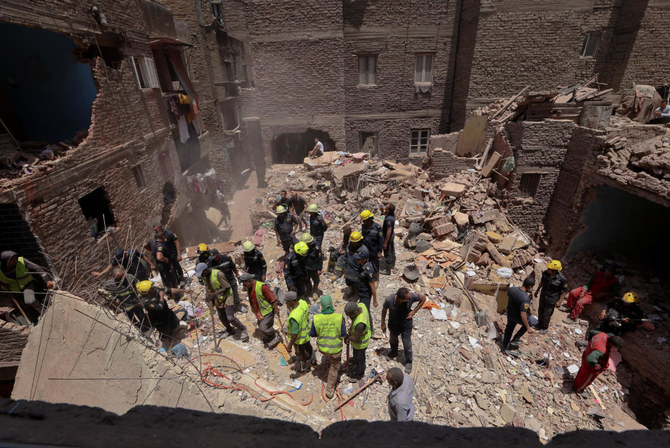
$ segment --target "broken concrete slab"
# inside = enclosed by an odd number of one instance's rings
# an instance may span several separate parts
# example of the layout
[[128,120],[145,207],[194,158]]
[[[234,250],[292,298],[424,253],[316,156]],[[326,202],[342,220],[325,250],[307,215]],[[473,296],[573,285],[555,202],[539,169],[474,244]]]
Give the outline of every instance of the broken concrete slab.
[[502,216],[499,210],[495,209],[490,210],[482,211],[470,215],[470,218],[473,224],[483,224],[487,222],[494,221],[501,218]]
[[463,194],[466,189],[466,185],[458,183],[448,182],[441,185],[440,190],[442,194],[448,196],[459,197]]
[[457,226],[462,227],[468,224],[470,219],[469,215],[464,213],[458,212],[454,212],[456,213],[453,213],[452,217]]

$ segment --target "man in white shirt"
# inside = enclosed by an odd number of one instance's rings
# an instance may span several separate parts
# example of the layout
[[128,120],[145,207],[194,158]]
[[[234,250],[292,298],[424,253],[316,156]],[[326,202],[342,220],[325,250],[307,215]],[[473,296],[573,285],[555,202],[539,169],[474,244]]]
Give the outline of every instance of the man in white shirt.
[[315,145],[313,149],[311,150],[310,155],[311,158],[316,158],[322,156],[324,153],[324,147],[323,145],[317,137],[313,140],[315,141]]
[[660,107],[656,108],[652,114],[653,119],[648,120],[646,124],[664,124],[670,122],[670,107],[668,104],[667,100],[662,100]]

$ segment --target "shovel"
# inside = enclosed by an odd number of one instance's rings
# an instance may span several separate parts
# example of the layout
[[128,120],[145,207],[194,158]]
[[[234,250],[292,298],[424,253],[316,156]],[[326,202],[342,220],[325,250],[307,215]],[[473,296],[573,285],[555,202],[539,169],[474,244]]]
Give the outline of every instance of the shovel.
[[477,303],[472,295],[469,290],[467,290],[456,273],[455,273],[450,266],[448,273],[455,281],[463,291],[470,301],[475,311],[475,319],[477,326],[485,326],[488,322],[486,311],[482,310]]

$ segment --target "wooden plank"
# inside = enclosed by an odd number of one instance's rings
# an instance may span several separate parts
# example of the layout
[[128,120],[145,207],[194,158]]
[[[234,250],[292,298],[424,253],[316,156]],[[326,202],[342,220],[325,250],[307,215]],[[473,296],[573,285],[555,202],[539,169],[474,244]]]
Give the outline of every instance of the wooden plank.
[[[234,242],[222,242],[220,243],[212,243],[207,245],[210,250],[213,248],[217,249],[221,253],[226,253],[233,252],[235,248]],[[198,256],[197,250],[197,246],[190,246],[185,248],[187,258],[194,258]]]
[[489,160],[486,164],[482,169],[481,172],[483,176],[488,178],[499,163],[502,157],[500,153],[494,152]]
[[466,122],[464,129],[460,132],[456,149],[456,155],[461,156],[471,156],[481,154],[483,147],[483,143],[488,119],[484,116],[471,116]]
[[529,89],[530,89],[530,86],[528,85],[511,98],[504,104],[502,108],[497,111],[490,119],[494,119],[507,109],[515,100]]

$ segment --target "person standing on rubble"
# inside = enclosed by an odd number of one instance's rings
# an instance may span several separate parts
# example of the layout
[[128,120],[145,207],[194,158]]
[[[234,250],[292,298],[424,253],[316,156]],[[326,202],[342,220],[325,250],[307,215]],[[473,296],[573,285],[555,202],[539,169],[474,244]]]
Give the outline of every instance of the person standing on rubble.
[[308,206],[307,211],[310,215],[310,234],[314,237],[315,243],[319,250],[322,250],[322,245],[324,236],[328,226],[324,219],[319,212],[317,204],[313,203]]
[[156,264],[162,281],[165,286],[171,288],[177,288],[178,284],[177,278],[170,257],[167,247],[165,234],[161,231],[156,233],[155,236],[154,256],[156,260]]
[[305,268],[306,272],[306,297],[311,297],[314,295],[320,295],[319,287],[320,283],[320,278],[323,268],[323,256],[321,250],[317,247],[313,236],[308,233],[304,233],[301,238],[301,241],[308,245],[308,252],[306,256]]
[[396,262],[394,243],[395,211],[395,204],[389,203],[385,205],[384,213],[385,215],[382,228],[383,242],[384,269],[380,272],[385,275],[391,275],[391,270],[395,268],[395,260]]
[[274,222],[274,229],[276,233],[277,240],[277,244],[283,247],[286,256],[290,251],[290,247],[296,231],[298,223],[298,219],[293,215],[288,213],[287,207],[283,205],[279,205],[276,209],[277,215]]
[[[11,293],[10,295],[33,323],[37,322],[40,314],[42,305],[45,301],[48,290],[54,289],[55,283],[49,278],[49,274],[45,269],[38,265],[12,251],[7,250],[0,253],[0,290]],[[19,305],[28,305],[23,308]]]
[[594,275],[587,284],[574,289],[569,292],[566,305],[561,305],[558,310],[571,313],[562,321],[565,323],[574,323],[583,311],[586,305],[591,304],[594,300],[598,300],[611,297],[617,294],[619,285],[619,281],[616,275],[614,267],[611,263],[606,263],[601,270]]
[[309,305],[303,300],[298,298],[297,293],[290,291],[283,295],[282,302],[286,304],[288,310],[287,329],[287,333],[289,340],[286,348],[288,353],[292,352],[294,345],[296,350],[296,359],[293,368],[294,372],[290,376],[292,379],[297,378],[305,372],[310,371],[310,364],[315,364],[315,355],[311,343],[309,333],[310,328],[309,315]]
[[[362,254],[357,253],[354,257],[359,264],[360,268],[359,276],[356,287],[359,303],[363,303],[370,314],[371,307],[370,309],[371,299],[373,299],[372,304],[376,309],[378,306],[377,295],[374,269],[371,263],[365,259]],[[369,314],[370,331],[373,332],[373,321],[371,316]]]
[[596,377],[606,370],[611,353],[624,347],[624,342],[622,338],[618,336],[611,336],[606,333],[595,330],[590,330],[587,336],[590,341],[582,354],[582,363],[573,383],[573,389],[578,393],[583,393],[588,386],[594,381]]
[[275,208],[280,206],[280,205],[285,207],[288,211],[289,205],[289,197],[286,190],[282,190],[281,189],[280,194],[274,204]]
[[181,243],[176,234],[169,230],[164,228],[160,223],[153,226],[154,233],[163,232],[165,235],[165,245],[167,249],[171,264],[178,280],[181,283],[184,279],[184,273],[180,263],[182,259],[181,252]]
[[327,295],[323,295],[320,299],[321,305],[321,313],[314,315],[309,335],[317,338],[317,348],[323,354],[322,361],[323,376],[326,366],[329,365],[328,376],[326,390],[326,396],[329,400],[334,396],[337,385],[343,347],[343,340],[346,336],[346,331],[345,322],[342,314],[335,312],[331,297]]
[[562,263],[558,260],[552,260],[547,266],[547,270],[542,273],[541,281],[535,293],[535,297],[540,296],[539,303],[538,317],[539,321],[538,325],[539,333],[544,334],[546,333],[552,316],[556,307],[563,301],[568,292],[568,283],[566,278],[561,274],[562,268]]
[[[235,301],[232,287],[226,276],[221,270],[211,267],[204,263],[199,263],[196,267],[195,272],[198,279],[202,279],[205,285],[207,291],[208,305],[213,319],[213,308],[215,308],[221,321],[229,335],[234,335],[235,339],[240,339],[244,342],[248,342],[249,338],[246,328],[235,315]],[[233,277],[233,282],[237,280]]]
[[139,252],[134,249],[117,249],[111,262],[106,268],[101,271],[94,271],[90,274],[97,279],[103,276],[108,272],[118,266],[122,266],[128,273],[132,275],[138,280],[148,280],[149,276],[141,262],[141,258]]
[[231,287],[234,299],[234,306],[239,311],[246,312],[242,307],[241,301],[239,295],[237,283],[240,275],[232,258],[226,254],[220,254],[218,250],[213,248],[209,251],[210,255],[207,265],[212,268],[221,271],[225,275],[227,282]]
[[378,223],[374,222],[374,214],[369,210],[364,210],[360,215],[362,222],[361,233],[363,237],[363,243],[369,251],[369,260],[375,269],[375,273],[379,273],[379,261],[382,255],[384,238],[383,235],[382,228]]
[[357,231],[355,231],[350,234],[349,240],[344,257],[345,257],[344,276],[345,282],[349,289],[349,299],[355,301],[358,297],[358,285],[360,276],[361,266],[360,260],[369,261],[370,253],[368,249],[363,243],[363,237],[361,233]]
[[413,380],[411,376],[402,372],[398,367],[389,368],[386,378],[391,388],[391,390],[387,398],[389,416],[392,421],[397,421],[401,422],[412,421],[415,413],[415,407],[413,403],[413,397],[414,389]]
[[247,273],[240,275],[240,281],[245,288],[247,293],[249,302],[258,322],[258,329],[261,333],[263,342],[271,349],[277,346],[281,340],[279,334],[273,329],[274,321],[274,316],[279,313],[277,305],[277,298],[268,285],[255,279],[252,274]]
[[[421,295],[410,292],[408,288],[400,287],[396,293],[388,296],[383,305],[381,319],[381,328],[384,333],[387,329],[386,320],[386,316],[388,312],[388,323],[390,346],[390,350],[387,355],[388,359],[395,360],[398,355],[398,339],[401,335],[405,356],[405,372],[410,373],[412,369],[412,346],[411,335],[413,327],[413,316],[422,308],[426,301],[425,295]],[[416,303],[417,304],[413,309],[412,305]]]
[[135,287],[137,280],[131,273],[127,272],[122,267],[116,267],[113,272],[113,280],[109,281],[104,287],[105,291],[109,293],[114,301],[117,302],[118,307],[122,309],[128,318],[140,331],[144,332],[150,329],[149,323],[139,299]]
[[[510,344],[519,346],[521,337],[527,332],[533,331],[529,321],[530,307],[531,300],[528,294],[532,289],[535,284],[535,280],[534,276],[529,276],[525,278],[521,287],[510,287],[508,294],[507,317],[507,324],[504,331],[504,336],[502,342],[502,352],[507,354]],[[518,324],[522,326],[512,338],[513,331]]]
[[305,208],[307,207],[307,203],[305,199],[301,196],[299,196],[297,192],[293,191],[291,195],[288,200],[289,210],[292,209],[299,222],[299,231],[307,230],[307,223],[304,214]]
[[372,334],[370,316],[368,309],[363,303],[348,302],[345,307],[345,314],[351,319],[351,325],[345,339],[345,344],[351,344],[353,351],[353,358],[348,373],[351,382],[356,382],[364,377],[366,365],[366,351]]
[[308,289],[307,285],[308,281],[308,276],[306,267],[309,248],[305,243],[301,241],[294,245],[294,250],[287,255],[284,261],[284,277],[288,291],[295,291],[300,299],[306,298]]
[[257,249],[252,241],[247,241],[243,242],[245,269],[249,273],[257,280],[263,282],[266,280],[267,264],[262,252]]

